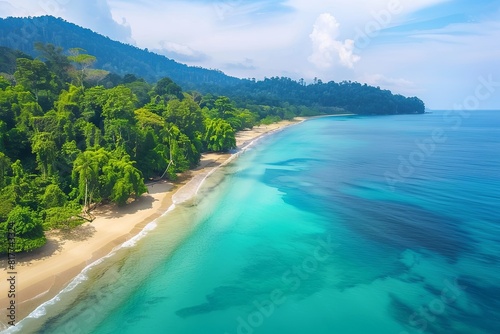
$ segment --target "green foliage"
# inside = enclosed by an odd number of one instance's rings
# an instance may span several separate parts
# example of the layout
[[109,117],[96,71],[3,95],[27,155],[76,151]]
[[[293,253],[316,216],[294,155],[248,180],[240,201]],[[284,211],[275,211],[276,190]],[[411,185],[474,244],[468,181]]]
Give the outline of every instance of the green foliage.
[[261,124],[268,125],[277,122],[281,120],[278,116],[267,116],[259,122],[261,122]]
[[186,134],[189,138],[193,139],[196,137],[196,133],[200,133],[204,132],[204,117],[198,104],[188,95],[181,101],[175,99],[168,102],[167,108],[163,115],[166,121],[174,124]]
[[[136,81],[124,83],[125,87],[129,88],[132,92],[137,97],[138,101],[138,107],[142,107],[148,103],[149,103],[151,99],[149,95],[152,86],[146,82],[142,80],[142,82],[138,78]],[[124,80],[125,82],[125,77]]]
[[44,230],[48,230],[56,228],[63,229],[70,229],[82,224],[85,220],[80,217],[81,210],[80,206],[73,203],[68,203],[67,205],[60,207],[54,207],[44,210],[44,221],[43,226]]
[[9,84],[4,88],[0,88],[0,121],[4,122],[9,129],[15,125],[16,110],[19,114],[19,109],[18,105],[17,94],[15,90]]
[[12,186],[8,186],[1,189],[0,194],[0,222],[6,221],[8,216],[16,204],[16,199],[17,195],[15,192],[15,188]]
[[5,78],[3,77],[5,76],[0,75],[0,88],[1,90],[5,90],[7,87],[11,87],[11,85],[10,81],[9,81]]
[[112,118],[104,120],[104,138],[108,145],[107,144],[106,148],[111,151],[117,149],[125,149],[131,155],[134,148],[134,144],[136,140],[137,134],[136,128],[126,119]]
[[101,200],[100,177],[102,169],[108,162],[111,154],[102,148],[98,150],[90,150],[80,153],[75,160],[73,165],[72,176],[73,181],[77,183],[78,191],[76,198],[84,201],[84,208],[91,204],[93,199],[97,200]]
[[206,125],[206,132],[204,136],[203,140],[207,149],[213,151],[227,151],[231,149],[236,147],[235,133],[233,129],[229,123],[221,119],[214,119],[212,120],[207,120]]
[[36,158],[38,165],[38,167],[43,174],[41,175],[45,177],[53,173],[53,165],[57,156],[57,147],[53,138],[52,133],[46,132],[40,132],[35,134],[32,138],[32,152],[36,154]]
[[68,60],[75,65],[76,68],[70,69],[70,75],[75,79],[77,84],[83,87],[84,81],[88,76],[89,72],[89,68],[97,61],[96,57],[88,54],[82,53],[87,51],[81,48],[71,48],[69,52],[70,52],[70,56],[67,57]]
[[133,119],[135,107],[138,101],[137,98],[129,88],[121,85],[116,87],[109,89],[105,91],[105,102],[102,107],[102,114],[106,119],[119,118],[123,119],[132,120]]
[[161,130],[165,125],[165,119],[162,117],[144,108],[140,108],[142,109],[135,110],[134,114],[138,125],[141,129],[151,128],[157,131]]
[[106,101],[106,89],[102,86],[96,86],[85,90],[85,94],[84,94],[81,107],[82,115],[83,119],[90,122],[99,127],[103,120],[103,108]]
[[38,60],[32,60],[24,58],[18,58],[16,61],[17,69],[14,75],[16,82],[32,92],[38,102],[39,92],[42,90],[49,90],[53,88],[52,75],[48,68],[42,61]]
[[40,54],[40,58],[44,60],[49,70],[55,74],[56,78],[59,88],[63,88],[69,80],[69,76],[68,72],[71,68],[70,61],[67,56],[64,55],[62,47],[59,47],[52,44],[44,44],[40,42],[35,42],[34,45],[35,50]]
[[255,114],[251,112],[247,109],[244,109],[239,112],[237,116],[241,123],[241,129],[250,129],[257,123],[258,115]]
[[[4,46],[0,46],[0,73],[3,73],[12,75],[16,70],[16,61],[18,58],[22,58],[33,59],[28,55],[18,50],[11,49]],[[2,45],[6,45],[3,42]],[[0,88],[2,85],[0,83]]]
[[102,148],[96,151],[90,150],[79,154],[74,163],[72,177],[78,189],[77,198],[84,201],[84,207],[89,206],[93,200],[109,200],[121,205],[125,204],[128,198],[132,195],[136,197],[147,191],[141,172],[134,166],[135,162],[130,160],[130,157],[124,151],[116,151],[111,153]]
[[62,90],[58,100],[57,100],[55,104],[57,111],[62,112],[67,112],[71,113],[75,117],[80,117],[81,113],[82,100],[84,95],[84,91],[82,87],[78,87],[73,85],[69,85],[69,90]]
[[0,189],[1,189],[5,186],[6,182],[6,178],[7,174],[10,169],[11,162],[9,158],[2,152],[0,152]]
[[[41,221],[37,214],[28,207],[16,206],[10,213],[6,222],[2,223],[0,229],[4,233],[9,231],[9,226],[12,226],[12,229],[15,233],[15,252],[20,252],[31,251],[44,245],[46,241]],[[3,242],[0,252],[5,253],[7,250]]]
[[41,204],[46,208],[63,207],[67,202],[67,197],[65,193],[61,190],[57,184],[51,184],[46,187],[46,188],[44,193],[41,199]]
[[224,96],[220,96],[214,103],[214,107],[216,111],[218,118],[225,119],[234,116],[235,112],[235,108],[228,97]]
[[153,99],[157,103],[161,102],[166,103],[173,99],[177,99],[182,100],[184,96],[183,96],[181,87],[171,80],[171,79],[167,77],[158,81],[155,86],[151,94]]
[[105,190],[104,196],[108,198],[113,202],[119,205],[124,205],[132,194],[137,197],[148,191],[147,190],[140,172],[137,168],[134,167],[134,163],[128,155],[124,154],[121,158],[113,157],[109,161],[107,165],[103,167],[101,181]]

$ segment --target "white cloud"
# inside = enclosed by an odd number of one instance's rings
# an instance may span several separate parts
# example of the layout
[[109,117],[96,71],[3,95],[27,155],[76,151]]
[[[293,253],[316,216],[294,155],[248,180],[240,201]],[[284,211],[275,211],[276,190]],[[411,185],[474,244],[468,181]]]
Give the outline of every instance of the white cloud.
[[353,53],[354,45],[354,41],[350,39],[347,39],[343,41],[338,40],[340,34],[339,29],[340,24],[337,21],[334,16],[328,13],[322,13],[316,20],[314,24],[312,33],[309,36],[311,40],[313,48],[313,52],[308,60],[319,68],[327,69],[333,67],[336,63],[349,68],[353,68],[354,64],[361,58]]
[[159,44],[161,47],[160,49],[156,49],[150,50],[155,52],[166,56],[174,59],[181,62],[198,62],[202,61],[207,60],[208,56],[200,51],[195,50],[190,47],[186,45],[173,42],[165,41],[160,41]]
[[110,8],[106,0],[87,0],[85,1],[70,1],[71,5],[66,6],[62,6],[65,16],[68,20],[79,25],[89,28],[95,31],[106,35],[112,39],[131,44],[135,44],[135,41],[131,37],[131,28],[126,19],[122,17],[117,20],[113,19]]
[[366,74],[359,79],[360,82],[366,83],[373,86],[378,86],[384,89],[388,89],[396,93],[407,95],[416,95],[417,88],[415,83],[407,79],[401,78],[396,78],[388,77],[384,75],[380,74]]
[[[204,60],[188,59],[181,55],[175,55],[164,50],[162,53],[179,61],[208,68],[218,68],[233,76],[263,78],[267,76],[282,76],[285,70],[291,68],[295,69],[304,64],[311,66],[307,63],[308,49],[303,47],[308,41],[309,27],[300,23],[301,17],[300,13],[295,13],[289,9],[276,6],[269,8],[272,1],[260,1],[251,4],[241,0],[229,0],[223,5],[212,2],[181,1],[177,0],[149,3],[145,6],[139,2],[120,0],[112,0],[110,3],[114,19],[125,16],[132,27],[132,37],[136,40],[139,47],[154,50],[163,48],[159,41],[167,41],[172,44],[169,49],[175,44],[182,45],[186,54],[188,49],[205,56]],[[251,65],[243,60],[252,59]]]
[[256,68],[253,63],[254,63],[252,59],[246,58],[243,62],[235,63],[231,63],[225,64],[224,69],[243,70],[247,71],[250,70],[255,70]]

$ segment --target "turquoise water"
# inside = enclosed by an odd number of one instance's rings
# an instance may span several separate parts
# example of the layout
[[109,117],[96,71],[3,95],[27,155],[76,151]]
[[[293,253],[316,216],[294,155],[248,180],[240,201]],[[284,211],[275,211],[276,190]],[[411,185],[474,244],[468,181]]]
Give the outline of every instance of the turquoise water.
[[23,332],[58,333],[216,333],[224,334],[375,333],[499,333],[500,322],[500,112],[476,111],[467,116],[445,111],[422,115],[371,117],[331,117],[311,120],[265,138],[207,181],[196,198],[168,213],[149,227],[156,227],[131,247],[123,247],[101,263],[87,270],[76,284],[21,323]]

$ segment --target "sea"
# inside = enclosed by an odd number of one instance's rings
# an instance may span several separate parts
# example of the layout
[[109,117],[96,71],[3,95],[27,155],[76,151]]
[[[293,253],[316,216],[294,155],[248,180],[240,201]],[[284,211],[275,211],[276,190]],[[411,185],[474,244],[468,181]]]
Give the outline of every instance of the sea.
[[177,204],[138,235],[99,261],[90,265],[56,297],[41,306],[9,332],[34,333],[62,333],[283,334],[398,334],[429,333],[500,334],[500,111],[447,110],[414,115],[322,117],[306,121],[260,139],[205,180],[195,196]]

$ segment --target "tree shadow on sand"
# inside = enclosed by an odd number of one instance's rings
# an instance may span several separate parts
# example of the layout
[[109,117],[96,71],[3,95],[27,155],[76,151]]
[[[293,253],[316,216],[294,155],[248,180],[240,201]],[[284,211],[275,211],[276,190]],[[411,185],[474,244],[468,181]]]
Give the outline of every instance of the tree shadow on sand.
[[84,241],[92,237],[96,231],[95,227],[90,224],[86,224],[86,225],[77,226],[77,227],[70,229],[61,229],[57,234],[58,238],[59,236],[61,240],[81,241]]
[[153,207],[153,203],[158,200],[150,196],[143,196],[123,206],[119,206],[107,204],[99,208],[92,212],[94,216],[98,217],[102,217],[106,219],[118,218],[122,217],[126,215],[137,213],[139,211],[150,209]]
[[46,240],[47,241],[45,245],[37,249],[30,252],[16,254],[16,261],[19,263],[29,263],[34,260],[39,260],[50,257],[54,254],[61,250],[64,243],[64,240],[55,240],[52,238]]

